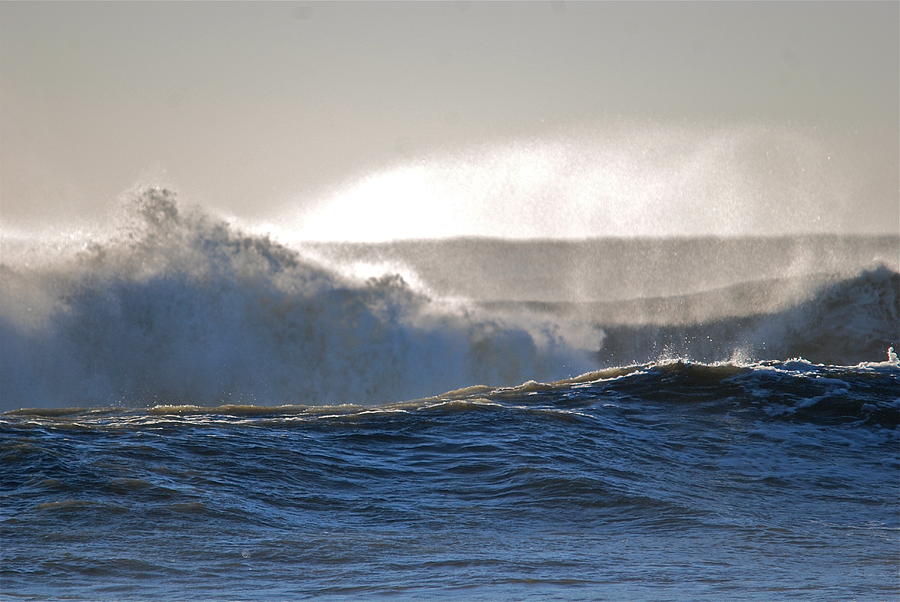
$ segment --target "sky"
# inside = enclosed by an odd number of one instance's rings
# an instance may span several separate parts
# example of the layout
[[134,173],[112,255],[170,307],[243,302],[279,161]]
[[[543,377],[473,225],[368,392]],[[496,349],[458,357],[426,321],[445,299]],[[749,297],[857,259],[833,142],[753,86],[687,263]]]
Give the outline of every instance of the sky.
[[183,200],[287,240],[376,240],[457,236],[550,237],[780,234],[804,232],[898,233],[900,229],[900,74],[900,6],[897,2],[701,3],[450,2],[230,3],[0,3],[0,231],[35,232],[61,224],[103,224],[122,195],[148,184],[174,188]]

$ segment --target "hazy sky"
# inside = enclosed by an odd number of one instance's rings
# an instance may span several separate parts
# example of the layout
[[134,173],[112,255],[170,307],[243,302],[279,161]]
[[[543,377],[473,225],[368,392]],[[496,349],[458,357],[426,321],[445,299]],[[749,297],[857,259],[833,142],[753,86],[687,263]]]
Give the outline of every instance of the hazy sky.
[[119,194],[140,184],[172,185],[184,199],[295,238],[380,238],[474,234],[510,236],[564,236],[821,231],[898,232],[899,3],[477,3],[3,3],[0,11],[0,217],[6,230],[31,229],[62,220],[102,220]]

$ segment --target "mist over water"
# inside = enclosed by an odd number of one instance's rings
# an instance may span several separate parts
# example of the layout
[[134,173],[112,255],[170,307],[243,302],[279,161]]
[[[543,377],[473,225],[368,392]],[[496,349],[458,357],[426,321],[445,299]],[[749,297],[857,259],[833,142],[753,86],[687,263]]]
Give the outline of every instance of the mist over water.
[[896,233],[891,226],[900,216],[892,206],[885,213],[863,210],[875,201],[858,176],[863,170],[842,146],[840,138],[826,137],[813,128],[752,125],[726,127],[635,124],[490,143],[459,150],[441,150],[394,162],[351,179],[316,199],[298,197],[279,209],[263,228],[290,242],[323,241],[378,242],[463,236],[558,239],[612,237],[772,236],[823,233],[853,234]]
[[0,370],[5,406],[114,403],[137,404],[166,401],[217,402],[224,400],[259,403],[356,401],[369,402],[417,397],[477,382],[513,382],[589,368],[588,355],[567,343],[553,323],[535,321],[527,328],[501,323],[472,309],[445,306],[393,275],[359,279],[328,268],[266,238],[249,236],[198,210],[181,211],[168,192],[152,188],[133,199],[124,226],[105,242],[86,242],[84,249],[37,267],[4,265],[2,332],[4,342]]
[[[4,236],[0,291],[0,480],[8,487],[0,529],[5,556],[0,566],[0,593],[40,597],[281,598],[321,596],[495,599],[529,597],[659,599],[664,591],[677,598],[766,600],[785,595],[881,600],[896,596],[898,365],[896,351],[900,313],[900,236],[820,233],[771,236],[627,236],[574,239],[460,238],[363,243],[299,241],[274,228],[272,237],[180,200],[169,190],[151,187],[126,196],[108,226],[91,232],[61,228],[59,237]],[[702,225],[679,198],[670,206],[672,223]],[[739,205],[735,224],[750,215]],[[467,219],[482,220],[472,203]]]
[[[0,528],[6,556],[0,566],[0,592],[42,597],[285,598],[329,595],[486,599],[529,597],[660,599],[660,591],[702,599],[768,599],[786,595],[883,600],[896,594],[898,364],[896,352],[900,314],[900,235],[818,233],[795,215],[832,215],[781,195],[783,228],[765,226],[774,207],[752,203],[752,181],[732,204],[714,190],[738,190],[734,178],[698,187],[717,161],[689,157],[671,173],[623,171],[606,180],[592,167],[565,176],[566,150],[558,161],[537,153],[546,174],[520,156],[482,166],[445,164],[446,172],[384,172],[308,224],[352,238],[361,218],[375,231],[403,238],[415,231],[437,236],[489,220],[491,231],[515,237],[317,243],[306,231],[242,224],[154,186],[126,195],[108,223],[91,231],[63,226],[52,236],[4,235],[0,280],[0,480],[9,487]],[[723,216],[717,236],[699,235],[714,219],[690,206],[699,197],[710,199],[703,210]],[[412,199],[434,187],[436,214],[416,214]],[[603,188],[630,201],[597,208],[589,199]],[[397,201],[370,212],[371,185]],[[530,239],[527,224],[543,224],[560,239]],[[466,204],[445,194],[471,178]],[[570,238],[600,223],[611,237]],[[487,195],[484,178],[494,171],[503,185]],[[480,204],[509,193],[489,216]],[[680,180],[681,192],[653,196]]]
[[248,234],[201,209],[178,205],[172,192],[150,187],[125,201],[116,223],[103,238],[75,238],[63,245],[5,243],[10,260],[2,265],[0,329],[4,341],[0,363],[4,407],[173,403],[371,403],[420,397],[475,384],[511,385],[531,379],[555,380],[600,367],[678,357],[707,361],[806,358],[829,363],[848,364],[879,359],[895,341],[899,313],[897,237],[804,236],[773,239],[611,239],[519,242],[464,239],[369,245],[328,244],[284,246],[265,236]]
[[94,3],[0,2],[0,598],[270,600],[306,598],[443,600],[900,600],[900,201],[898,2],[400,2]]
[[441,242],[415,241],[380,244],[314,245],[316,253],[350,265],[405,267],[419,274],[435,294],[464,296],[473,304],[511,321],[535,315],[561,323],[591,324],[603,335],[593,359],[605,367],[645,362],[665,357],[680,357],[709,362],[742,359],[779,359],[801,356],[818,362],[850,364],[879,358],[897,338],[897,323],[900,318],[900,280],[897,259],[900,254],[900,239],[890,236],[875,237],[822,235],[767,238],[598,239],[579,241],[510,241],[463,239]]

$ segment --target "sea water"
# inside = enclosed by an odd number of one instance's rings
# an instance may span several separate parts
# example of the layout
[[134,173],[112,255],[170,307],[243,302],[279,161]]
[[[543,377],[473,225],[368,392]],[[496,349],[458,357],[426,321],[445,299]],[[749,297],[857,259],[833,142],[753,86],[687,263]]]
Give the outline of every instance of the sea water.
[[[545,286],[531,299],[512,283],[508,297],[445,294],[454,270],[418,269],[421,284],[402,268],[363,276],[333,249],[299,251],[241,231],[199,211],[182,209],[164,191],[149,191],[135,202],[128,223],[107,239],[78,241],[50,257],[24,253],[4,260],[0,302],[0,593],[15,598],[129,599],[136,598],[277,599],[314,596],[491,599],[896,599],[898,583],[900,366],[889,346],[896,343],[900,293],[895,238],[845,241],[844,263],[821,261],[768,274],[759,258],[748,259],[746,272],[685,267],[681,289],[647,276],[660,295],[632,289],[574,298],[561,280],[552,299]],[[624,251],[612,258],[594,253],[599,273],[609,261],[641,263]],[[713,244],[737,263],[739,241]]]

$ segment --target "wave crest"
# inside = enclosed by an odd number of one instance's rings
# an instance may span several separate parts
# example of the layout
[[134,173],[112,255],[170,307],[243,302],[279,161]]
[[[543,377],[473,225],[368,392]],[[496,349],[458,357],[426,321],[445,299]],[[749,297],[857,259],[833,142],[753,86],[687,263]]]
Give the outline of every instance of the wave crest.
[[[849,365],[882,357],[885,349],[898,343],[900,318],[900,274],[883,264],[847,277],[835,277],[810,287],[795,300],[778,309],[757,310],[753,303],[754,287],[744,286],[749,290],[739,302],[745,309],[743,314],[692,323],[604,325],[604,346],[598,355],[601,363],[614,364],[647,362],[663,357],[684,358],[708,362],[729,360],[776,359],[802,357],[815,362]],[[692,303],[715,303],[717,297],[710,295]],[[765,281],[755,287],[765,287]]]
[[131,198],[113,235],[86,243],[77,253],[0,266],[0,408],[122,404],[231,405],[370,403],[410,399],[480,383],[498,385],[553,380],[599,368],[643,364],[669,358],[736,363],[801,356],[820,363],[851,364],[880,357],[889,345],[897,346],[900,317],[900,274],[886,266],[823,279],[747,282],[684,296],[590,303],[472,303],[442,299],[392,272],[370,277],[357,276],[310,249],[294,250],[263,236],[250,235],[197,209],[179,207],[172,192],[154,187]]
[[33,405],[181,402],[198,403],[367,402],[415,397],[476,382],[509,383],[536,377],[558,376],[561,365],[572,371],[588,369],[587,356],[567,346],[549,325],[529,330],[481,316],[473,310],[453,310],[409,286],[399,275],[359,280],[344,276],[265,237],[250,236],[197,210],[182,211],[169,190],[149,189],[133,199],[125,224],[109,241],[90,243],[75,259],[39,269],[5,267],[0,314],[0,375],[6,408]]

